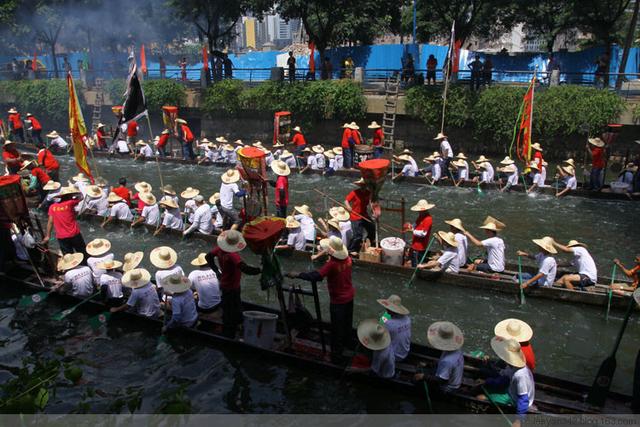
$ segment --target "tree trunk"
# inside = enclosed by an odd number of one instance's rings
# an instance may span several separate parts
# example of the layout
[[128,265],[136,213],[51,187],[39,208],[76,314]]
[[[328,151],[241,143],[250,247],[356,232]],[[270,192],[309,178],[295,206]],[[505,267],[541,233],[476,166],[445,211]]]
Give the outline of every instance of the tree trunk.
[[56,55],[55,46],[55,42],[51,43],[50,42],[50,47],[52,55],[52,58],[54,70],[54,74],[55,78],[59,78],[59,70]]
[[608,35],[606,39],[606,46],[605,50],[606,58],[606,63],[604,79],[604,87],[607,88],[609,87],[610,77],[610,68],[611,60],[612,46],[611,35]]
[[632,17],[630,22],[628,31],[626,37],[622,56],[619,68],[615,87],[617,90],[621,89],[622,84],[625,78],[625,71],[630,49],[632,44],[637,23],[640,6],[640,0],[635,0],[634,8]]

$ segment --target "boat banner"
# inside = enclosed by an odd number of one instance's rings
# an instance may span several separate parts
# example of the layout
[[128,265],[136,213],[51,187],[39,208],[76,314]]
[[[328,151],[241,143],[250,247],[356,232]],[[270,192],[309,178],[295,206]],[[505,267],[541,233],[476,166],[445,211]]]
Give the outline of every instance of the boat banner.
[[71,134],[73,148],[76,164],[79,170],[89,178],[93,185],[94,180],[90,170],[87,158],[87,148],[86,144],[87,138],[87,130],[80,105],[76,93],[70,70],[67,75],[67,82],[69,94],[69,127]]
[[533,103],[535,76],[531,81],[528,89],[524,97],[516,123],[514,130],[514,138],[508,153],[512,156],[512,150],[515,142],[516,152],[517,158],[523,161],[527,165],[529,164],[531,156],[531,141],[532,125]]

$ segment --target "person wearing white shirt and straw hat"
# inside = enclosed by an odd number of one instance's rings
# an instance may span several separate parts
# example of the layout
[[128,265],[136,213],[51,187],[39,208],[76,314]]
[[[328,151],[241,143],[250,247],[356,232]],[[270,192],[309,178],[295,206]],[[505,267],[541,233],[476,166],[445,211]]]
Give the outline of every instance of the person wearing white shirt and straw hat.
[[437,269],[442,272],[457,274],[459,271],[459,259],[457,251],[458,242],[456,240],[453,232],[438,231],[436,234],[437,238],[441,244],[443,249],[442,253],[439,258],[435,260],[431,260],[426,263],[420,264],[417,267],[421,269]]
[[533,243],[539,247],[540,252],[534,256],[527,252],[518,250],[517,256],[530,258],[535,260],[538,266],[538,271],[536,275],[528,273],[522,273],[522,288],[525,289],[531,286],[553,287],[555,282],[557,267],[557,263],[553,255],[557,254],[557,250],[553,244],[553,238],[546,236],[540,239],[532,239]]
[[122,273],[115,270],[122,267],[123,263],[115,260],[109,260],[100,263],[96,266],[100,269],[104,271],[98,282],[98,287],[105,302],[110,307],[117,307],[123,304],[124,300],[122,289]]
[[424,162],[427,163],[427,167],[425,169],[425,176],[432,185],[438,182],[442,177],[442,166],[441,157],[438,152],[434,152],[433,154],[423,159]]
[[100,238],[96,238],[88,243],[85,250],[89,256],[85,261],[92,271],[95,284],[99,284],[100,276],[106,272],[97,265],[106,261],[110,261],[114,259],[114,254],[110,252],[111,248],[111,244],[109,240]]
[[193,219],[195,211],[197,208],[194,198],[201,193],[198,189],[192,187],[188,187],[179,195],[186,200],[184,207],[183,213],[189,223],[193,223]]
[[370,370],[379,377],[384,378],[393,378],[395,374],[395,358],[393,349],[391,346],[391,338],[389,332],[384,326],[380,325],[376,319],[365,319],[358,324],[357,331],[358,340],[363,347],[371,351],[371,361]]
[[170,198],[166,198],[159,202],[159,207],[165,210],[162,215],[162,222],[155,232],[154,231],[154,236],[159,234],[166,228],[183,231],[183,223],[180,211],[177,204],[174,200]]
[[125,200],[112,191],[108,196],[107,200],[110,206],[109,216],[105,218],[104,222],[102,223],[102,227],[106,226],[110,222],[115,218],[116,219],[123,221],[131,222],[133,220],[133,216],[129,207]]
[[144,254],[141,250],[136,252],[132,252],[126,253],[123,259],[124,261],[122,266],[123,272],[127,272],[136,268],[144,258]]
[[560,244],[553,239],[553,245],[558,249],[566,253],[573,254],[574,258],[571,264],[576,268],[577,272],[572,274],[565,274],[556,281],[556,285],[571,289],[577,286],[581,290],[586,290],[587,287],[595,286],[597,282],[597,268],[594,260],[587,248],[587,245],[576,240],[571,240],[565,245]]
[[503,272],[505,267],[505,245],[503,240],[498,236],[498,232],[504,228],[503,224],[491,217],[487,217],[484,224],[479,227],[485,231],[487,238],[481,241],[475,237],[467,230],[464,235],[476,246],[483,247],[487,250],[487,260],[477,260],[472,264],[470,264],[468,270],[472,271],[476,270],[482,272],[491,274]]
[[494,335],[508,339],[515,339],[520,344],[522,353],[525,357],[527,367],[533,372],[535,369],[535,356],[530,341],[533,336],[533,330],[527,323],[519,319],[509,318],[498,322],[494,328]]
[[161,246],[153,249],[150,253],[149,257],[152,265],[159,269],[155,272],[155,282],[159,292],[161,295],[162,284],[164,279],[169,276],[177,274],[184,275],[184,271],[180,266],[176,264],[178,257],[176,251],[172,248],[168,246]]
[[294,206],[294,212],[293,216],[300,224],[301,230],[307,243],[315,244],[316,227],[311,210],[308,205],[304,204],[299,206]]
[[387,310],[381,319],[389,332],[391,339],[391,345],[396,361],[403,361],[408,355],[410,350],[411,338],[411,319],[409,316],[410,312],[402,303],[401,298],[397,295],[392,295],[385,299],[378,299],[377,302]]
[[[446,321],[439,321],[431,324],[428,329],[427,334],[427,341],[430,346],[442,352],[435,371],[433,375],[429,375],[430,378],[435,378],[439,383],[440,390],[446,393],[453,392],[459,389],[462,384],[464,373],[464,356],[461,349],[464,343],[464,337],[462,332],[458,326],[453,323]],[[425,379],[425,373],[419,373],[414,376],[415,382]]]
[[99,216],[105,217],[108,216],[109,210],[109,205],[107,195],[99,186],[95,185],[91,185],[86,187],[85,192],[85,201],[83,205],[82,213],[86,211],[94,211]]
[[433,140],[440,141],[440,154],[443,160],[442,166],[445,174],[449,174],[449,167],[452,160],[454,156],[452,148],[449,142],[447,137],[444,133],[440,132]]
[[[511,164],[497,169],[499,173],[506,175],[506,185],[500,188],[500,192],[510,192],[512,187],[518,184],[519,178],[518,168],[515,164]],[[499,183],[502,184],[502,178],[500,178]]]
[[556,197],[563,197],[571,191],[577,189],[577,181],[575,175],[575,170],[573,167],[566,165],[567,166],[558,167],[558,173],[562,180],[565,186],[565,188],[556,194]]
[[529,174],[531,181],[531,186],[527,189],[527,193],[532,193],[536,191],[536,189],[544,186],[544,181],[542,180],[542,176],[540,172],[541,167],[542,166],[535,162],[531,162],[529,166],[530,170],[530,174]]
[[344,163],[343,148],[341,147],[336,147],[332,149],[335,154],[335,162],[336,170],[339,170],[344,168]]
[[456,249],[458,256],[458,264],[459,268],[463,268],[467,263],[468,244],[468,240],[465,234],[465,230],[462,222],[459,218],[455,218],[451,220],[445,220],[445,222],[449,227],[449,231],[453,233],[455,239],[458,244]]
[[58,261],[57,267],[59,271],[64,272],[63,280],[53,287],[50,291],[55,291],[62,287],[66,287],[70,294],[76,297],[84,298],[92,295],[95,289],[91,269],[86,266],[80,266],[85,256],[81,253],[68,253],[61,257]]
[[126,272],[122,278],[122,285],[131,289],[131,294],[125,304],[110,309],[111,313],[114,313],[128,309],[132,310],[135,313],[147,317],[156,317],[160,315],[160,303],[157,291],[150,282],[151,276],[147,270],[142,268],[135,268]]
[[203,196],[199,194],[193,199],[196,204],[196,208],[191,226],[183,232],[184,237],[197,229],[199,233],[207,235],[211,234],[213,230],[213,226],[211,210],[207,203],[205,201]]
[[221,299],[219,282],[217,277],[207,262],[205,253],[200,253],[195,259],[191,261],[191,265],[197,267],[197,269],[189,273],[188,277],[192,284],[192,289],[198,302],[197,307],[197,311],[204,313],[210,313],[218,309]]
[[402,176],[407,176],[411,177],[418,176],[419,172],[419,169],[416,162],[410,154],[402,154],[394,158],[394,162],[396,160],[403,161],[404,165],[401,170],[393,179],[394,180]]
[[373,157],[375,159],[381,158],[383,154],[384,150],[384,134],[380,125],[376,121],[372,121],[368,126],[368,129],[373,129],[372,145],[374,150]]
[[231,210],[234,210],[233,201],[234,197],[243,197],[246,193],[245,191],[240,189],[237,183],[240,181],[240,174],[238,170],[234,169],[229,169],[221,176],[220,197],[220,202],[223,208]]
[[196,324],[198,317],[194,296],[191,287],[192,285],[190,280],[182,274],[174,274],[163,279],[162,286],[165,292],[172,296],[169,304],[171,309],[171,317],[165,324],[162,329],[162,334],[169,330],[183,327],[188,328],[192,327]]
[[160,223],[160,209],[157,203],[155,196],[149,192],[150,193],[143,193],[139,195],[140,200],[144,203],[144,206],[141,213],[139,218],[132,222],[131,229],[139,224],[144,223],[148,225],[152,225],[157,227]]
[[291,249],[301,251],[305,249],[306,244],[306,240],[302,231],[300,227],[300,223],[292,216],[288,216],[285,220],[285,226],[288,233],[287,237],[286,244],[280,244],[276,245],[275,249],[282,250],[287,250]]

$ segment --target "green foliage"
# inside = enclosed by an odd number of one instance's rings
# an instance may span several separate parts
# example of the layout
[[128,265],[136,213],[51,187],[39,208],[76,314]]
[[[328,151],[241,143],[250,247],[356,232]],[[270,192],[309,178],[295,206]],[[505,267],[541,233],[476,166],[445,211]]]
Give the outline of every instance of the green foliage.
[[640,122],[640,103],[635,105],[632,111],[633,117],[634,122],[636,123]]
[[[406,107],[409,114],[421,119],[430,129],[440,129],[443,99],[441,87],[427,86],[416,86],[409,89],[407,93]],[[467,125],[471,117],[471,107],[475,102],[477,95],[466,87],[459,85],[450,86],[447,98],[447,114],[445,122],[445,127],[463,127]]]
[[493,86],[480,93],[477,103],[473,106],[472,119],[476,138],[484,141],[496,143],[496,148],[500,150],[508,148],[512,140],[514,125],[519,112],[526,89],[521,87]]
[[186,90],[184,85],[176,81],[167,79],[163,79],[159,80],[145,80],[143,83],[143,88],[149,110],[152,112],[160,112],[163,105],[168,105],[179,106],[184,105],[186,98]]
[[223,111],[227,113],[234,114],[241,110],[242,106],[242,102],[241,98],[244,87],[242,81],[230,79],[226,79],[209,87],[205,94],[203,102],[203,108],[210,113],[217,111]]
[[117,79],[105,81],[103,87],[106,94],[107,94],[114,105],[121,104],[124,100],[124,95],[126,88],[126,81],[123,79]]
[[44,361],[38,360],[26,359],[14,378],[0,385],[0,413],[8,414],[25,413],[34,413],[44,410],[50,398],[50,394],[55,391],[55,384],[60,373],[63,367],[63,363],[59,360],[54,359]]

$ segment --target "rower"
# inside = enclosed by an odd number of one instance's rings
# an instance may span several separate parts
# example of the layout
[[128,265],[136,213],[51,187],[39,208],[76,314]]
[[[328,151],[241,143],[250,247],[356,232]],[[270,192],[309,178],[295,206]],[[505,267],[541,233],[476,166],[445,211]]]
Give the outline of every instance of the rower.
[[487,248],[487,260],[477,260],[469,266],[468,270],[473,271],[475,270],[486,273],[500,273],[504,271],[505,265],[505,247],[503,239],[498,237],[498,233],[503,227],[501,223],[497,224],[495,221],[488,218],[483,225],[479,227],[485,231],[487,238],[483,240],[479,240],[468,231],[464,231],[466,236],[475,246]]
[[179,199],[176,194],[176,192],[173,188],[171,184],[167,184],[162,187],[160,187],[161,192],[162,190],[163,195],[160,200],[161,202],[165,200],[173,200],[173,201],[178,209],[179,207]]
[[442,245],[443,251],[441,255],[437,259],[431,260],[426,263],[418,264],[417,267],[421,269],[436,269],[443,272],[457,274],[459,271],[459,265],[457,249],[458,243],[455,238],[455,234],[451,232],[439,231],[436,234],[437,238]]
[[488,378],[486,381],[486,388],[489,395],[482,394],[476,397],[481,400],[489,400],[495,404],[514,408],[519,420],[521,420],[534,403],[535,391],[535,384],[532,372],[526,365],[526,359],[522,351],[519,343],[514,339],[506,339],[496,336],[491,341],[491,347],[501,360],[507,363],[507,367],[501,371],[499,376],[494,378]]
[[[497,170],[506,176],[507,180],[505,186],[500,189],[501,192],[510,192],[512,187],[518,184],[519,176],[518,169],[515,164],[511,164],[497,169]],[[502,181],[502,176],[499,180]]]
[[395,360],[393,348],[391,346],[391,338],[389,332],[384,326],[380,325],[376,319],[365,319],[358,324],[357,331],[358,339],[361,345],[365,348],[372,351],[370,370],[377,376],[383,378],[393,378],[395,375]]
[[213,224],[215,229],[221,229],[223,224],[223,218],[218,207],[220,198],[220,193],[214,193],[209,199],[210,206]]
[[335,158],[336,156],[333,150],[326,150],[324,153],[325,158],[326,156],[326,161],[327,167],[323,174],[324,175],[332,176],[337,169]]
[[13,139],[17,140],[19,139],[21,143],[25,143],[23,123],[19,113],[13,106],[8,112],[8,121],[10,134]]
[[443,169],[445,174],[449,174],[450,163],[452,162],[454,156],[453,151],[447,137],[444,133],[441,132],[433,139],[437,141],[440,140],[440,151],[439,153],[442,159],[442,163],[441,165]]
[[234,230],[228,230],[221,233],[217,240],[217,246],[205,256],[208,264],[219,279],[221,294],[221,306],[223,310],[223,335],[229,338],[235,339],[238,324],[242,321],[241,283],[242,273],[253,275],[260,274],[261,268],[250,266],[243,261],[238,253],[247,246],[241,232]]
[[[219,143],[218,150],[218,157],[217,161],[223,163],[227,162],[227,152],[226,148],[228,144],[228,140],[223,136],[218,136],[215,141]],[[233,150],[232,146],[231,149]]]
[[275,194],[276,216],[284,219],[287,215],[289,197],[289,181],[288,177],[291,172],[290,168],[283,160],[276,160],[271,163],[271,169],[277,177],[275,181],[269,181],[271,185],[275,188]]
[[130,308],[134,313],[147,317],[157,317],[161,314],[160,307],[160,303],[158,294],[150,281],[151,275],[146,269],[140,268],[135,268],[126,272],[122,278],[122,285],[132,289],[131,294],[126,303],[120,306],[111,308],[109,312],[114,313],[119,312]]
[[464,228],[461,219],[455,218],[451,220],[446,220],[445,223],[449,225],[449,231],[453,233],[456,241],[458,244],[456,248],[457,253],[458,257],[458,264],[459,268],[463,268],[467,263],[468,244],[468,240],[465,234],[466,230]]
[[183,229],[183,223],[180,212],[178,206],[172,198],[168,198],[159,202],[159,207],[164,209],[162,218],[162,222],[159,227],[154,233],[154,237],[155,236],[162,232],[165,228],[182,231]]
[[494,332],[495,336],[501,337],[507,340],[512,339],[516,340],[520,344],[521,350],[525,358],[527,367],[533,372],[535,369],[535,355],[530,341],[533,335],[533,330],[527,323],[521,320],[513,318],[509,318],[501,321],[494,326]]
[[42,130],[42,126],[37,118],[31,113],[27,113],[26,116],[27,120],[31,125],[28,130],[31,132],[32,138],[35,144],[40,145],[44,145],[41,135]]
[[105,218],[104,222],[102,223],[102,227],[103,227],[110,222],[115,218],[121,221],[125,221],[130,222],[133,220],[133,216],[129,207],[125,201],[119,196],[115,193],[111,192],[108,197],[107,200],[110,206],[109,216]]
[[48,175],[55,181],[59,181],[59,163],[52,152],[48,149],[47,149],[43,143],[42,144],[38,143],[37,145],[38,151],[36,159],[39,165],[42,165]]
[[172,329],[181,328],[190,328],[196,325],[198,317],[193,293],[191,289],[192,284],[190,280],[182,274],[173,274],[163,279],[162,287],[167,294],[171,295],[171,299],[167,302],[171,310],[171,317],[162,328],[162,334]]
[[558,197],[562,197],[567,194],[571,191],[577,189],[577,181],[575,175],[575,169],[570,166],[563,166],[558,168],[558,172],[565,186],[565,188],[555,195]]
[[352,226],[350,219],[350,214],[344,207],[340,206],[330,208],[329,213],[332,219],[338,222],[340,230],[340,236],[345,246],[349,247],[350,244],[353,237],[353,233]]
[[538,271],[535,276],[529,273],[521,273],[522,288],[525,289],[533,286],[552,287],[555,281],[557,268],[557,263],[553,255],[557,254],[557,251],[553,244],[553,238],[546,236],[540,239],[531,240],[540,248],[540,252],[535,256],[523,251],[517,251],[517,255],[521,257],[527,257],[535,260],[538,266]]
[[537,163],[531,162],[529,166],[531,170],[529,175],[531,180],[531,186],[527,189],[527,193],[533,193],[537,188],[544,187],[544,182],[541,175],[540,170],[541,166]]
[[372,145],[374,150],[373,157],[375,159],[381,158],[383,154],[384,150],[384,134],[380,125],[376,121],[372,121],[368,127],[368,129],[373,129]]
[[294,213],[293,217],[299,222],[304,237],[307,243],[315,244],[316,231],[315,228],[315,223],[313,219],[313,215],[309,207],[305,204],[299,206],[294,206]]
[[208,200],[213,204],[212,208],[212,216],[216,215],[216,227],[223,230],[231,229],[236,230],[242,226],[242,219],[236,210],[232,209],[227,209],[222,206],[220,198],[220,193],[216,193]]
[[297,157],[301,157],[303,151],[306,147],[307,143],[305,138],[301,131],[300,126],[295,126],[292,130],[294,133],[293,137],[291,141],[294,147],[294,155]]
[[309,169],[313,170],[317,170],[317,164],[315,155],[312,150],[306,147],[301,151],[302,158],[300,163],[304,165],[299,173],[304,173]]
[[16,144],[12,141],[6,140],[3,145],[3,150],[2,157],[4,161],[9,174],[17,174],[21,167],[23,160],[21,153],[17,149]]
[[628,191],[632,193],[634,177],[638,170],[638,168],[633,162],[629,162],[625,167],[620,173],[615,181],[618,182],[623,183],[628,185]]
[[542,161],[542,165],[540,168],[541,179],[540,177],[541,184],[537,186],[541,187],[545,187],[547,186],[546,182],[547,170],[548,163],[544,160]]
[[[508,156],[504,156],[506,157],[502,160],[500,162],[501,167],[497,168],[500,183],[502,183],[502,179],[503,179],[508,176],[509,173],[504,170],[506,166],[516,165],[515,164],[515,162]],[[517,185],[517,180],[516,182],[511,184],[512,185]],[[509,183],[506,184],[509,185]]]
[[418,203],[410,208],[412,212],[418,212],[418,216],[414,225],[407,230],[412,232],[411,255],[411,263],[412,267],[416,267],[422,261],[430,239],[433,221],[430,211],[436,205],[429,203],[422,198]]
[[137,146],[138,148],[138,155],[134,156],[134,160],[135,160],[139,157],[144,157],[145,159],[149,159],[154,157],[154,151],[149,144],[145,141],[141,139],[135,143],[136,148]]
[[80,193],[84,196],[86,193],[86,187],[90,185],[90,182],[88,178],[82,173],[78,173],[78,174],[72,177],[70,182],[68,180],[69,185],[70,185],[78,189]]
[[98,282],[98,287],[107,306],[112,307],[116,307],[121,306],[124,302],[124,298],[122,290],[122,278],[123,274],[116,270],[122,267],[123,263],[112,259],[97,264],[97,268],[104,271]]
[[65,254],[76,252],[85,253],[86,245],[77,222],[74,208],[78,205],[82,199],[82,195],[73,187],[63,187],[59,195],[60,201],[52,204],[48,210],[48,220],[46,232],[43,238],[43,245],[48,245],[51,236],[51,232],[55,230],[56,237],[62,253]]
[[292,153],[285,149],[282,153],[279,159],[280,160],[286,163],[289,168],[296,168],[298,167],[296,159]]
[[86,266],[80,266],[85,256],[81,253],[67,253],[59,259],[57,266],[59,271],[64,272],[63,280],[53,287],[50,291],[55,291],[63,287],[74,297],[85,298],[91,295],[95,289],[91,269]]
[[300,273],[294,272],[287,273],[287,277],[296,278],[313,282],[317,282],[326,277],[330,300],[331,334],[331,359],[334,364],[344,364],[343,349],[349,345],[353,319],[353,302],[355,291],[352,282],[352,260],[346,247],[340,239],[336,237],[320,240],[320,248],[329,255],[328,261],[318,270]]
[[182,233],[185,236],[192,232],[197,230],[200,234],[209,235],[213,232],[213,226],[211,210],[209,206],[205,201],[202,195],[198,194],[194,199],[196,205],[196,209],[193,217],[193,221],[190,227]]
[[153,249],[150,253],[149,257],[152,265],[158,269],[155,274],[155,282],[158,289],[159,296],[162,298],[162,284],[164,279],[172,275],[184,275],[183,269],[178,265],[176,265],[177,261],[177,254],[175,250],[168,246],[161,246]]
[[403,305],[400,297],[396,295],[392,295],[385,299],[378,299],[377,302],[386,308],[386,313],[380,318],[389,332],[391,339],[391,346],[394,354],[395,360],[400,361],[404,360],[409,355],[411,340],[411,321],[409,310]]
[[543,150],[541,146],[538,142],[535,143],[531,145],[532,156],[531,163],[533,163],[537,164],[537,165],[540,170],[544,161],[543,156]]
[[211,143],[206,137],[196,141],[196,148],[205,152],[198,161],[198,165],[205,161],[210,162],[214,162],[217,156],[216,145]]
[[137,200],[136,211],[139,215],[141,213],[145,205],[144,201],[140,198],[141,194],[151,192],[152,190],[152,186],[146,182],[142,181],[135,184],[134,187],[137,192],[132,198],[131,196],[131,201],[132,207]]
[[197,188],[188,187],[179,195],[186,200],[184,207],[183,213],[188,223],[193,223],[194,214],[197,207],[194,198],[201,193]]
[[618,258],[613,261],[628,278],[632,280],[631,285],[619,284],[611,284],[612,289],[618,291],[633,292],[637,288],[640,281],[640,255],[636,255],[635,260],[634,259],[635,265],[631,269],[627,269]]
[[45,136],[50,139],[48,144],[49,148],[54,152],[66,152],[68,147],[68,142],[63,139],[62,136],[57,133],[58,132],[54,130]]
[[223,208],[234,211],[233,201],[234,197],[243,197],[246,193],[245,191],[240,189],[237,183],[240,181],[240,174],[238,170],[234,169],[229,169],[221,176],[220,197],[220,203]]
[[118,187],[114,187],[111,191],[113,192],[125,200],[128,205],[131,205],[131,194],[130,190],[126,187],[127,183],[127,179],[124,177],[120,177],[118,183],[119,181],[119,185]]
[[461,159],[457,159],[451,163],[455,167],[456,171],[454,175],[454,185],[457,187],[469,179],[469,175],[468,164],[465,160]]
[[419,175],[419,169],[416,162],[412,156],[410,155],[411,151],[406,149],[402,154],[396,157],[394,156],[397,160],[404,162],[402,169],[394,178],[395,179],[401,176],[407,176],[414,177]]
[[588,138],[588,143],[586,147],[587,150],[591,156],[592,162],[592,168],[590,174],[590,190],[595,191],[600,190],[604,183],[606,162],[605,157],[606,157],[605,142],[600,138]]
[[106,271],[96,266],[101,263],[107,261],[112,261],[114,258],[114,254],[110,252],[111,248],[111,244],[109,240],[100,238],[96,238],[88,243],[85,250],[89,256],[86,260],[86,264],[88,265],[92,272],[94,283],[98,285],[101,277]]
[[20,169],[21,173],[23,171],[30,173],[30,182],[28,186],[28,192],[35,191],[38,197],[38,201],[42,202],[47,194],[43,188],[51,179],[49,175],[40,167],[33,161],[24,161]]
[[437,183],[442,177],[442,169],[440,161],[441,159],[439,153],[435,152],[433,154],[423,159],[424,162],[427,163],[427,167],[425,169],[425,175],[428,181],[432,184]]
[[[439,383],[440,390],[446,393],[454,392],[460,388],[464,374],[464,356],[461,349],[464,343],[464,337],[462,332],[458,326],[448,321],[439,321],[431,324],[428,329],[427,337],[427,341],[430,346],[441,351],[441,354],[434,374],[427,377],[431,378],[435,378]],[[425,373],[417,373],[414,377],[415,382],[425,379]]]
[[594,286],[597,282],[597,269],[594,260],[587,249],[587,245],[576,240],[571,240],[565,245],[561,245],[554,240],[553,245],[558,249],[564,252],[573,254],[574,258],[572,263],[577,269],[577,273],[569,274],[565,274],[556,281],[556,285],[573,290],[575,286],[584,291],[586,287]]
[[[61,184],[52,180],[46,183],[42,190],[47,192],[44,200],[40,203],[39,208],[44,212],[48,211],[48,208],[55,202],[59,201],[59,197],[61,186]],[[106,196],[105,199],[106,202]]]
[[365,182],[362,178],[354,183],[358,188],[350,192],[345,199],[345,204],[346,210],[350,212],[350,219],[352,223],[353,237],[348,248],[350,253],[359,253],[361,247],[365,237],[363,232],[366,232],[366,236],[370,241],[374,241],[376,236],[376,230],[373,221],[370,216],[367,209],[371,201],[371,192],[367,187]]
[[113,145],[111,149],[111,153],[116,152],[121,156],[125,156],[129,155],[132,151],[132,149],[129,144],[123,137],[121,134],[118,140],[117,140],[115,145]]
[[235,148],[230,144],[225,144],[223,148],[223,156],[225,163],[229,164],[229,165],[233,166],[236,164],[237,160],[237,155],[235,151]]
[[197,307],[197,311],[203,313],[210,313],[218,309],[221,300],[220,293],[220,285],[217,277],[207,262],[205,253],[200,253],[196,258],[191,261],[191,265],[198,268],[190,272],[188,277],[192,284],[192,288],[194,295],[198,302]]
[[272,151],[274,159],[275,160],[281,159],[281,156],[283,152],[284,143],[283,145],[280,141],[277,141],[276,143],[272,145]]
[[140,194],[140,200],[145,204],[140,215],[131,225],[131,229],[132,228],[139,224],[143,223],[149,225],[158,226],[160,222],[160,209],[157,203],[156,197],[152,193],[149,192]]
[[475,169],[480,172],[480,176],[474,178],[474,182],[487,183],[493,182],[494,178],[494,168],[490,163],[488,158],[483,155],[481,155],[478,160],[472,163]]
[[336,170],[339,170],[344,168],[344,164],[343,149],[342,147],[336,147],[332,150],[335,154],[335,158]]
[[288,216],[285,221],[285,226],[287,230],[288,234],[286,244],[280,244],[275,247],[275,249],[282,250],[287,250],[292,249],[300,251],[304,250],[306,245],[306,241],[303,233],[300,227],[301,224],[292,216]]
[[101,151],[107,149],[107,133],[105,130],[105,124],[101,123],[98,123],[95,134],[96,144],[97,149]]
[[144,257],[144,254],[141,250],[136,252],[127,252],[123,258],[124,261],[122,267],[122,271],[126,272],[130,271],[138,267],[138,266]]

